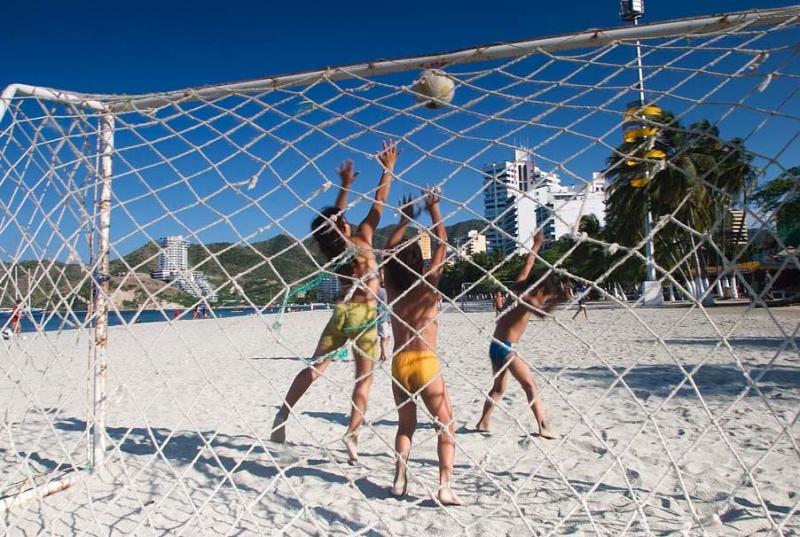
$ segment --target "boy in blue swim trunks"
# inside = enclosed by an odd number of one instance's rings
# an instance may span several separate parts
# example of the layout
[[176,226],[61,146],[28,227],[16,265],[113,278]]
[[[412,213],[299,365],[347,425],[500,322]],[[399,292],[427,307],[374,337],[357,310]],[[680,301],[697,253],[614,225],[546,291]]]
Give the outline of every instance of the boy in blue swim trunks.
[[514,347],[523,335],[533,314],[542,317],[568,298],[569,294],[568,289],[551,274],[545,277],[543,281],[537,284],[538,276],[530,277],[530,273],[536,260],[536,256],[544,241],[543,233],[539,232],[534,238],[533,245],[524,265],[517,276],[514,286],[514,294],[506,300],[503,310],[498,317],[489,352],[494,376],[494,383],[484,406],[483,413],[476,427],[479,431],[488,432],[490,416],[495,406],[505,392],[509,373],[519,382],[523,389],[538,425],[540,437],[550,439],[558,438],[557,434],[550,429],[542,400],[537,397],[535,384],[528,364],[514,351]]

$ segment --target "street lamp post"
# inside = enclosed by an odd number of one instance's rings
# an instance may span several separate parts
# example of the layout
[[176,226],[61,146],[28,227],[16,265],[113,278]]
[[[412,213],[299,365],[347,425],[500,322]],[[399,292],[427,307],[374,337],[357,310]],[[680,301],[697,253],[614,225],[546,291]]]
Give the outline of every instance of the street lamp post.
[[[651,215],[648,196],[646,213],[644,220],[644,234],[646,238],[645,246],[646,268],[646,276],[642,288],[643,305],[650,306],[663,305],[663,296],[660,283],[656,278],[653,242],[651,235]],[[633,22],[634,25],[638,25],[640,17],[644,14],[644,0],[620,0],[620,16],[625,21]],[[643,109],[646,105],[644,89],[644,80],[640,41],[637,38],[636,45],[637,69],[638,73],[639,106]],[[648,169],[648,175],[653,172]]]

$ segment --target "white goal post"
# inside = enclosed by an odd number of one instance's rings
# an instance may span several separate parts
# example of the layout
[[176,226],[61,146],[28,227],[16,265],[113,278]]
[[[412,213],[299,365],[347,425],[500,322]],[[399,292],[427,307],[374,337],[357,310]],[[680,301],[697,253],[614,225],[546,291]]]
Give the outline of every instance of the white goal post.
[[[601,492],[631,499],[608,532],[706,531],[710,524],[681,473],[686,450],[703,450],[704,438],[717,433],[742,476],[722,493],[728,514],[736,501],[754,511],[770,532],[795,531],[799,497],[780,510],[756,468],[780,449],[785,461],[800,455],[793,429],[800,413],[759,386],[796,346],[797,328],[774,314],[774,307],[791,301],[799,266],[789,212],[799,198],[796,185],[775,196],[764,185],[797,182],[800,127],[798,39],[800,5],[582,32],[417,57],[362,63],[220,85],[141,95],[101,95],[12,83],[0,96],[0,322],[10,333],[0,344],[0,397],[10,401],[0,424],[0,512],[9,531],[33,527],[27,506],[65,532],[64,512],[81,512],[78,530],[113,524],[120,504],[138,512],[122,523],[125,532],[164,531],[174,510],[180,532],[273,531],[391,533],[391,511],[333,455],[333,444],[303,425],[309,448],[296,458],[269,449],[258,394],[219,385],[225,375],[251,377],[270,402],[281,401],[289,381],[256,360],[303,361],[322,315],[315,304],[335,302],[342,260],[324,260],[307,226],[336,191],[335,164],[353,158],[361,171],[347,208],[360,221],[376,193],[374,157],[381,139],[395,139],[403,151],[374,245],[381,266],[397,253],[383,247],[404,193],[421,200],[420,188],[440,187],[449,250],[442,280],[443,314],[467,334],[463,351],[488,348],[495,320],[468,300],[488,282],[509,294],[537,231],[547,234],[547,245],[536,257],[530,290],[554,279],[603,297],[621,334],[651,338],[632,361],[615,364],[616,345],[599,343],[553,313],[548,318],[593,366],[573,376],[606,380],[597,406],[624,391],[642,417],[623,439],[608,440],[606,431],[557,384],[570,365],[528,365],[547,392],[575,417],[559,445],[567,451],[583,444],[572,432],[585,427],[598,459],[611,452],[613,463],[577,486],[552,450],[537,448],[541,464],[515,454],[505,474],[486,469],[494,453],[456,442],[470,487],[490,487],[503,502],[483,508],[472,520],[446,519],[466,534],[506,508],[513,510],[507,530],[536,532],[533,511],[544,509],[547,535],[570,529],[603,533],[591,496]],[[331,465],[301,476],[312,481],[316,472],[348,487],[370,519],[361,526],[343,522],[303,496],[303,483],[289,480],[305,464]],[[758,452],[727,438],[725,427],[749,396],[759,400],[778,431]],[[725,351],[745,386],[711,411],[695,378]],[[690,442],[666,440],[657,419],[687,389],[697,396],[694,408],[705,421]],[[414,79],[433,68],[456,82],[453,101],[433,111],[415,100]],[[643,485],[624,464],[645,429],[667,454]],[[648,403],[627,379],[655,355],[679,371],[676,379],[650,364],[670,384]],[[766,354],[741,359],[731,341],[755,308],[764,308],[769,342],[745,340]],[[475,370],[443,355],[445,369],[470,405],[487,399],[492,384],[476,380]],[[545,465],[564,498],[555,515],[528,497]],[[392,408],[366,422],[375,451],[395,452],[378,427],[396,423]],[[252,470],[269,485],[239,488],[234,479],[252,455],[270,470]],[[691,323],[708,325],[713,346],[665,333]],[[497,401],[507,429],[493,441],[502,442],[525,430],[521,417]],[[715,301],[743,308],[741,316],[720,321],[706,311]],[[86,481],[75,502],[43,498]],[[261,500],[281,488],[285,509],[274,514]],[[427,216],[419,216],[420,241],[437,248]],[[318,381],[342,394],[350,388],[333,372]],[[675,498],[651,509],[660,485],[669,482]],[[237,339],[225,316],[253,323]],[[619,470],[622,484],[614,490],[599,483]],[[203,339],[231,357],[204,356]],[[211,469],[200,478],[192,472],[204,458]],[[261,357],[254,341],[264,337],[271,350]],[[16,302],[29,308],[21,321],[12,313]],[[315,419],[336,421],[332,413],[317,412]],[[418,482],[433,488],[425,469]],[[515,475],[520,460],[532,466]]]

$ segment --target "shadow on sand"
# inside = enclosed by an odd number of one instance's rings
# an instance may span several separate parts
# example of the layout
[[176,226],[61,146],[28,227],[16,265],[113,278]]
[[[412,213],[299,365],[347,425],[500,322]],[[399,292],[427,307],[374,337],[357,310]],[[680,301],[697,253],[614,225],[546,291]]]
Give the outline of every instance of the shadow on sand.
[[[749,382],[743,371],[734,365],[705,364],[698,370],[692,376],[702,396],[731,396],[740,394],[749,387]],[[686,377],[676,364],[640,365],[623,376],[625,382],[631,389],[652,395],[665,397]],[[766,394],[777,390],[796,391],[800,386],[800,368],[787,366],[777,367],[756,366],[748,369],[747,373],[759,389]],[[573,368],[565,370],[560,374],[561,378],[573,378],[586,380],[602,386],[608,386],[616,379],[616,375],[608,367],[595,366],[586,368]],[[687,382],[676,392],[675,397],[696,397],[698,392]],[[561,369],[555,368],[542,368],[546,373],[557,373]],[[697,364],[685,364],[684,369],[690,373]],[[748,392],[747,396],[757,396],[757,391],[751,388]],[[615,368],[616,374],[620,375],[624,372],[624,368]],[[618,389],[623,389],[620,383]]]

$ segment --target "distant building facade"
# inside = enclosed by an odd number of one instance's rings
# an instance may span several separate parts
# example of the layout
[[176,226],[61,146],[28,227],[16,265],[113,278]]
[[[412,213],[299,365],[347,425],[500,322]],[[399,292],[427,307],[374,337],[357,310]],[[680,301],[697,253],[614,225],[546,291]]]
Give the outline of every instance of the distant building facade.
[[317,299],[319,302],[330,303],[336,302],[340,291],[340,283],[338,277],[332,274],[326,274],[322,279],[317,289]]
[[457,247],[460,256],[465,257],[471,257],[478,253],[487,253],[487,240],[486,235],[480,233],[476,230],[470,230],[465,238],[460,241]]
[[159,241],[159,245],[160,249],[158,257],[158,264],[157,269],[153,272],[152,277],[159,280],[170,281],[180,274],[188,271],[188,242],[181,235],[175,236],[162,237]]
[[172,282],[175,287],[197,298],[204,298],[209,302],[216,302],[218,298],[215,290],[204,273],[200,271],[190,271],[188,264],[188,242],[181,235],[162,237],[159,242],[158,266],[151,276],[155,279],[167,282]]
[[430,261],[432,256],[431,239],[429,232],[425,230],[420,230],[418,237],[418,241],[422,252],[422,257],[423,261]]
[[725,230],[726,239],[736,246],[740,246],[748,244],[749,240],[748,231],[746,225],[745,211],[730,209],[730,224],[729,228]]
[[536,204],[536,222],[544,225],[544,235],[546,241],[552,241],[577,230],[580,220],[584,216],[594,214],[602,227],[605,223],[606,181],[602,174],[594,172],[591,182],[568,186],[562,185],[556,175],[556,180],[535,188],[531,194]]
[[505,254],[527,251],[532,244],[532,235],[538,227],[543,227],[546,240],[551,241],[576,229],[583,215],[594,214],[602,225],[605,220],[606,183],[602,174],[594,173],[591,181],[574,185],[562,185],[560,178],[556,173],[545,172],[537,168],[527,151],[515,150],[514,160],[490,164],[484,167],[484,217],[493,225],[486,233],[486,245],[489,252],[499,251]]

